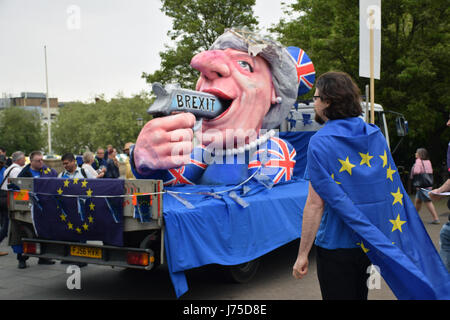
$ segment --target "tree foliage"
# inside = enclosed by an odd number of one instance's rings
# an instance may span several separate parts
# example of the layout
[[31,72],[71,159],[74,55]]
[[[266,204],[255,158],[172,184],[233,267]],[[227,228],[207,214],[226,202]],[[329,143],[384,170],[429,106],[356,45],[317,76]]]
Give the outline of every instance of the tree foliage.
[[27,154],[35,150],[41,150],[46,144],[42,126],[40,120],[40,114],[36,111],[26,110],[20,107],[8,107],[0,113],[0,138],[1,144],[7,151],[9,155],[14,152],[19,150],[24,152]]
[[105,148],[108,144],[112,144],[116,148],[121,149],[126,142],[135,142],[141,128],[138,126],[137,119],[143,117],[144,123],[149,120],[150,116],[145,113],[150,103],[150,99],[144,95],[140,95],[132,98],[126,98],[119,96],[108,102],[99,99],[96,103],[86,103],[78,102],[70,103],[61,108],[60,112],[52,127],[53,147],[57,153],[61,153],[71,152],[77,154],[81,153],[87,148],[94,152],[99,146]]
[[246,26],[251,29],[258,24],[253,13],[254,0],[162,0],[162,6],[161,10],[169,17],[173,18],[173,24],[172,28],[168,33],[169,38],[176,43],[175,48],[167,47],[166,51],[160,53],[161,61],[161,68],[153,73],[143,73],[142,77],[149,83],[157,82],[166,83],[174,82],[179,83],[185,88],[193,88],[198,77],[198,73],[194,69],[190,67],[190,62],[193,56],[200,51],[207,50],[218,36],[222,34],[226,28],[238,26]]
[[[399,0],[382,2],[381,59],[381,71],[380,80],[375,80],[375,100],[387,109],[403,113],[409,122],[409,135],[399,149],[395,156],[397,161],[409,166],[413,159],[415,148],[424,147],[430,151],[434,165],[438,165],[444,157],[450,134],[445,125],[448,118],[450,94],[449,90],[450,52],[449,26],[450,22],[448,1],[443,0]],[[282,21],[271,31],[278,32],[281,43],[302,47],[308,54],[314,63],[318,75],[331,70],[338,70],[347,72],[354,78],[362,90],[369,81],[359,76],[359,2],[352,0],[298,0],[287,9],[300,16],[293,21]],[[398,137],[393,137],[393,145],[398,141]]]

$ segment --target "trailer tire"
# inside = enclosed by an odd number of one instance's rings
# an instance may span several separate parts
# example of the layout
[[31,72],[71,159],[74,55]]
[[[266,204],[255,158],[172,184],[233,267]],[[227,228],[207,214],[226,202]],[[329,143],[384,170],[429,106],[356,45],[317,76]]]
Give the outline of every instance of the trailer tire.
[[160,240],[160,236],[155,232],[145,237],[140,244],[140,248],[153,250],[155,259],[153,267],[151,270],[155,270],[156,268],[160,266],[160,247],[161,245]]
[[250,281],[254,277],[258,270],[260,264],[260,260],[258,257],[257,259],[249,261],[245,263],[237,265],[229,266],[226,267],[226,271],[228,280],[235,283],[246,283]]

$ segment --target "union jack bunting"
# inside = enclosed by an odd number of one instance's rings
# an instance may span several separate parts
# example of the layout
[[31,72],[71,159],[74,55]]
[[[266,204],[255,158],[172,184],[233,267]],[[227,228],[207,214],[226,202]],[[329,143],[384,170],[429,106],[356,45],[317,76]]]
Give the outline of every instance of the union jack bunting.
[[257,170],[261,169],[261,173],[270,177],[275,184],[281,182],[289,181],[292,177],[294,168],[296,162],[295,158],[296,154],[295,148],[288,142],[273,136],[265,145],[254,154],[248,166],[250,174],[251,175]]
[[298,91],[299,96],[305,94],[311,90],[314,84],[315,78],[315,69],[313,64],[311,60],[307,54],[301,49],[297,47],[287,47],[288,51],[295,61],[297,72],[299,86]]

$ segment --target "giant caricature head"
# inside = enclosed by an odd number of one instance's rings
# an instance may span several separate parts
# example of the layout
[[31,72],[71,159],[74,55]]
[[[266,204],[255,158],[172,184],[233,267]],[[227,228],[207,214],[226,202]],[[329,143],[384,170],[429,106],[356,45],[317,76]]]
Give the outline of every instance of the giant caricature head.
[[200,71],[200,77],[196,86],[196,90],[210,93],[219,97],[228,106],[227,110],[216,118],[209,120],[204,120],[202,130],[204,134],[203,140],[207,145],[211,138],[208,134],[209,131],[213,136],[218,134],[229,139],[231,135],[236,137],[238,131],[243,132],[251,138],[251,131],[258,133],[260,129],[271,129],[277,127],[286,118],[298,95],[299,78],[297,72],[296,63],[288,51],[277,42],[269,39],[262,39],[257,35],[246,30],[232,30],[227,31],[216,40],[208,51],[201,52],[192,58],[191,66]]
[[[260,135],[260,130],[277,128],[286,118],[298,95],[305,93],[311,89],[314,81],[314,67],[304,51],[295,47],[285,48],[276,41],[264,38],[245,29],[231,29],[218,37],[209,50],[200,53],[193,57],[190,65],[200,71],[200,77],[195,90],[210,93],[219,97],[226,110],[215,118],[203,121],[201,134],[197,135],[203,145],[213,149],[211,154],[219,155],[224,153],[217,151],[225,149],[227,154],[248,149],[267,139],[267,135]],[[133,152],[136,169],[139,174],[148,175],[154,170],[177,168],[181,165],[191,163],[191,154],[194,148],[193,129],[196,117],[191,113],[186,112],[150,120],[141,130]]]

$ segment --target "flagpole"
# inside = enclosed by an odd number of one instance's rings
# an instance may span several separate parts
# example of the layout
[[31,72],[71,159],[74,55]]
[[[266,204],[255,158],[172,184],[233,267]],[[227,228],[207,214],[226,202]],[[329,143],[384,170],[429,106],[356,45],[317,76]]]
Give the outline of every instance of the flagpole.
[[51,119],[49,101],[48,82],[47,60],[46,46],[47,45],[44,45],[45,65],[46,88],[46,97],[47,109],[48,129],[48,152],[51,156],[52,153],[51,138]]
[[369,15],[370,27],[370,101],[371,105],[370,116],[370,123],[373,124],[375,123],[374,108],[374,10],[371,10]]

